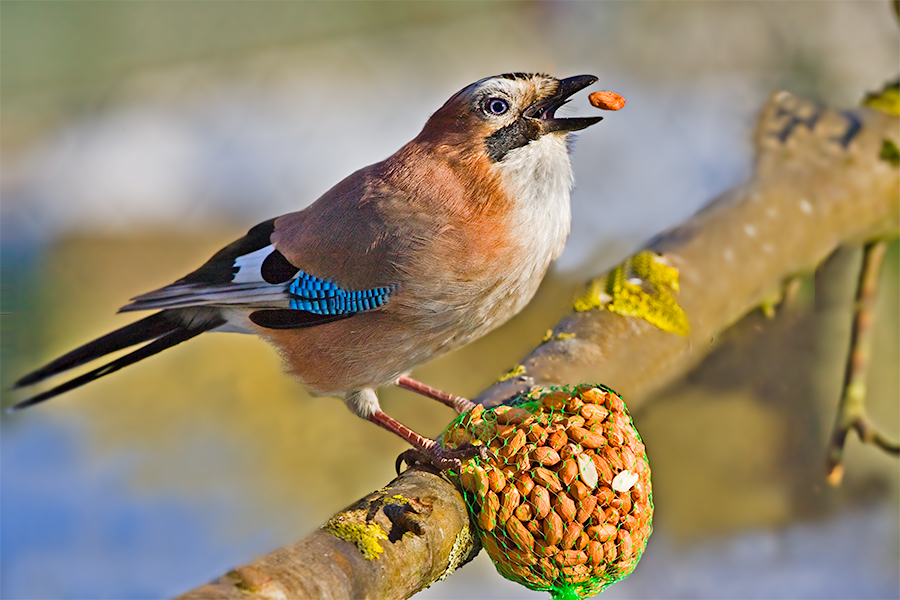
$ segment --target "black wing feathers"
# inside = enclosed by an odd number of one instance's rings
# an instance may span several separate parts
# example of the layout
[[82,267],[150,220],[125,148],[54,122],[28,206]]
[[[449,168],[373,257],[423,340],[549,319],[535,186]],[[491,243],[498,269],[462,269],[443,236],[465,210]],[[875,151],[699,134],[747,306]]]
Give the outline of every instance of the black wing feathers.
[[261,266],[261,276],[267,283],[274,284],[284,283],[290,280],[298,273],[300,269],[289,262],[280,251],[273,249],[272,253],[266,257]]
[[66,382],[49,390],[14,405],[10,410],[20,410],[47,400],[63,393],[77,388],[146,358],[194,337],[210,329],[224,324],[224,320],[219,319],[207,323],[200,327],[191,329],[181,328],[167,333],[150,343],[124,356],[105,365]]
[[181,328],[178,322],[174,321],[163,312],[159,312],[116,330],[79,347],[54,360],[46,365],[22,377],[13,385],[14,389],[32,385],[52,376],[81,365],[113,352],[141,343],[151,340]]
[[46,400],[86,384],[205,332],[225,324],[225,320],[218,315],[185,324],[185,316],[179,311],[164,311],[150,316],[105,335],[74,350],[18,380],[14,387],[21,387],[34,384],[54,375],[89,362],[113,352],[151,340],[148,344],[118,359],[14,405],[9,410],[19,410]]
[[215,254],[203,265],[198,269],[174,283],[227,284],[231,282],[238,268],[234,266],[235,259],[239,257],[261,249],[271,244],[270,238],[275,228],[275,217],[255,226],[248,231],[247,235],[226,246]]
[[315,326],[351,317],[357,313],[348,313],[333,315],[322,315],[300,310],[288,309],[263,309],[251,313],[249,317],[252,322],[261,327],[272,329],[297,329]]

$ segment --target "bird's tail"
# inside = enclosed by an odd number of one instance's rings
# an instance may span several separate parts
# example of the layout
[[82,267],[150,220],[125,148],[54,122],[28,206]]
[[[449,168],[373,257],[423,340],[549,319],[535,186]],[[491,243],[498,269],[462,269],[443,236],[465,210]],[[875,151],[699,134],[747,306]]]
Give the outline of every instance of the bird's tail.
[[200,311],[196,310],[164,310],[109,333],[69,352],[21,378],[14,384],[13,389],[29,386],[66,371],[93,361],[114,352],[146,342],[149,343],[126,355],[89,372],[74,378],[51,389],[15,404],[7,410],[15,411],[34,405],[81,386],[224,324],[225,320],[216,311],[208,309]]

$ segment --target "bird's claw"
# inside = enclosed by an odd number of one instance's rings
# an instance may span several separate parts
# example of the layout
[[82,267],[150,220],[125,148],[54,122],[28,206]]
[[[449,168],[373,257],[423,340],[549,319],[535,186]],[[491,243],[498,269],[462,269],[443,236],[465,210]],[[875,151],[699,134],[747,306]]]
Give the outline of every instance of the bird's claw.
[[482,445],[474,445],[469,442],[462,444],[453,451],[460,459],[465,460],[477,457],[482,461],[488,461],[497,458],[495,454],[491,451],[489,447]]
[[417,464],[432,466],[441,471],[460,471],[462,461],[477,457],[484,461],[489,460],[493,454],[487,446],[465,443],[454,449],[446,449],[439,446],[435,446],[426,451],[421,449],[413,448],[405,451],[398,456],[395,463],[395,470],[399,475],[401,467],[404,462],[410,467]]

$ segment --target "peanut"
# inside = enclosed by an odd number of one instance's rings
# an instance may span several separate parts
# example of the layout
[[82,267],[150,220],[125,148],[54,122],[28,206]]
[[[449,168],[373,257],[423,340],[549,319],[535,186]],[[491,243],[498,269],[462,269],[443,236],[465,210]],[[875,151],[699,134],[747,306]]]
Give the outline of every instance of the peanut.
[[505,550],[504,553],[511,561],[517,564],[525,566],[530,566],[536,564],[538,560],[533,553],[527,552],[521,549],[513,547]]
[[[604,423],[600,421],[596,420],[587,420],[583,426],[583,428],[593,432],[598,433],[602,435],[604,430]],[[591,404],[587,406],[592,406]]]
[[617,529],[616,525],[609,523],[605,523],[601,525],[590,526],[586,530],[589,537],[600,542],[605,542],[612,538],[616,535]]
[[589,102],[595,107],[604,110],[620,110],[625,104],[625,100],[621,95],[608,91],[597,91],[589,95]]
[[555,511],[551,510],[547,516],[543,521],[543,526],[542,528],[545,540],[548,545],[558,545],[562,539],[564,531],[564,525],[562,519]]
[[579,550],[583,550],[587,545],[589,541],[588,535],[583,531],[582,531],[579,536],[574,545],[574,549]]
[[603,507],[607,505],[612,501],[615,496],[615,494],[611,488],[607,487],[600,487],[595,494],[599,507]]
[[506,485],[506,478],[500,470],[495,468],[486,469],[490,489],[495,492],[500,492]]
[[557,464],[560,460],[559,454],[553,449],[546,446],[541,446],[532,451],[530,455],[535,462],[543,466],[551,466]]
[[560,451],[560,457],[564,460],[569,458],[573,458],[583,454],[583,450],[578,444],[574,443],[566,443]]
[[585,418],[579,415],[573,415],[563,420],[562,424],[567,430],[574,427],[582,427],[586,422]]
[[591,489],[580,480],[575,480],[569,488],[569,493],[574,499],[579,501],[583,500],[591,495]]
[[534,546],[534,538],[532,534],[521,521],[514,516],[507,520],[506,525],[506,530],[512,540],[518,547],[531,552]]
[[549,434],[546,444],[548,446],[558,452],[566,443],[568,439],[564,430],[558,430]]
[[536,538],[534,551],[538,556],[545,557],[551,557],[560,551],[557,546],[550,544],[544,539],[540,539]]
[[574,481],[578,475],[578,466],[576,462],[573,458],[567,458],[563,463],[558,472],[559,477],[561,481],[565,486],[569,486]]
[[579,522],[584,523],[594,511],[597,503],[597,498],[594,496],[588,496],[577,505],[578,507],[575,518]]
[[503,523],[511,516],[519,504],[521,496],[518,490],[515,486],[507,486],[501,495],[501,505],[497,515],[498,522]]
[[473,469],[469,468],[469,465],[465,465],[462,469],[459,478],[459,482],[462,487],[466,490],[474,492],[475,490],[475,482]]
[[585,429],[579,426],[572,427],[567,430],[568,437],[573,441],[580,444],[584,447],[593,449],[600,448],[606,444],[606,439],[599,433]]
[[625,437],[621,430],[613,425],[606,423],[603,432],[606,436],[610,445],[619,448],[625,443]]
[[591,490],[597,487],[599,480],[599,475],[594,462],[590,455],[586,454],[583,454],[576,457],[581,481]]
[[524,424],[528,419],[533,417],[532,413],[524,409],[518,407],[500,406],[494,410],[498,424]]
[[484,498],[489,489],[489,483],[486,470],[479,466],[475,466],[473,470],[474,484],[474,491],[479,498]]
[[522,503],[514,510],[513,515],[510,519],[514,518],[524,522],[530,520],[533,514],[533,509],[530,503]]
[[515,467],[517,471],[522,472],[529,471],[531,467],[530,462],[527,451],[520,451],[515,457],[513,462]]
[[566,580],[573,583],[579,583],[585,581],[591,577],[591,569],[585,564],[571,566],[561,568],[561,570]]
[[535,483],[544,486],[552,493],[557,493],[562,491],[562,486],[557,475],[548,469],[543,467],[538,467],[532,470],[532,477]]
[[607,393],[600,389],[586,386],[584,390],[579,389],[582,399],[587,403],[593,403],[599,405],[605,404]]
[[611,485],[614,475],[613,471],[609,463],[604,456],[598,454],[591,457],[595,465],[598,476],[598,480],[608,486]]
[[571,566],[583,564],[587,562],[588,558],[585,552],[574,550],[562,550],[553,557],[554,562],[560,566]]
[[625,407],[624,401],[618,396],[614,394],[608,394],[606,398],[606,405],[611,413],[616,412],[620,413],[624,411]]
[[540,445],[544,444],[548,436],[546,428],[536,424],[531,426],[531,427],[526,434],[526,439],[530,442]]
[[607,563],[613,563],[618,557],[618,552],[616,547],[616,543],[614,539],[611,539],[603,543],[604,555],[605,559]]
[[609,412],[604,406],[596,404],[585,404],[582,408],[580,414],[588,421],[594,421],[601,422],[608,416]]
[[560,391],[552,392],[543,396],[541,400],[543,406],[553,411],[561,411],[565,409],[567,401],[569,397],[567,393]]
[[534,508],[534,519],[543,519],[547,516],[551,509],[550,495],[549,494],[548,489],[540,485],[535,485],[530,496],[530,500]]
[[617,534],[619,554],[622,559],[626,560],[630,558],[633,552],[633,540],[631,534],[627,531],[623,529],[620,529]]
[[[481,511],[478,516],[478,522],[482,529],[486,531],[492,531],[496,525],[496,518],[497,508],[490,502],[486,502],[481,506]],[[489,492],[489,497],[492,495],[495,499],[496,497],[493,492]]]
[[592,566],[595,566],[603,562],[604,555],[603,552],[603,546],[600,541],[592,540],[588,542],[587,551],[587,555]]
[[558,568],[554,565],[552,563],[550,558],[546,557],[540,559],[538,563],[539,568],[546,578],[552,581],[557,579],[560,573]]
[[583,526],[577,522],[573,522],[566,524],[561,542],[560,543],[562,549],[571,549],[583,531]]
[[520,473],[515,480],[515,486],[523,497],[527,497],[530,493],[534,485],[534,482],[528,473]]
[[516,432],[509,438],[504,446],[500,449],[499,454],[504,458],[510,458],[516,454],[520,448],[524,447],[526,440],[524,431],[516,430]]
[[619,493],[610,503],[609,505],[617,509],[622,514],[627,514],[631,512],[632,504],[630,494],[624,493]]
[[581,409],[584,405],[584,401],[576,396],[572,396],[567,399],[566,406],[565,410],[569,413],[577,415]]
[[554,497],[552,502],[553,508],[556,512],[563,520],[567,524],[575,520],[575,518],[577,511],[574,500],[565,494],[559,494]]

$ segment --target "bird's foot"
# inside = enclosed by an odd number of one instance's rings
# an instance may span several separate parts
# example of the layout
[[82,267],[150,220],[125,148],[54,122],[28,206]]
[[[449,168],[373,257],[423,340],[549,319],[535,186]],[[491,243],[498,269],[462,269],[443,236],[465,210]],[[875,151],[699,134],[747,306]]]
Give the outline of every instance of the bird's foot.
[[449,470],[459,472],[463,460],[467,460],[477,456],[483,460],[488,460],[492,454],[486,446],[478,446],[467,443],[453,449],[447,449],[440,446],[435,442],[423,449],[413,448],[401,453],[397,458],[395,465],[396,470],[399,475],[401,466],[405,462],[409,467],[416,464],[429,465],[440,471],[445,471]]

